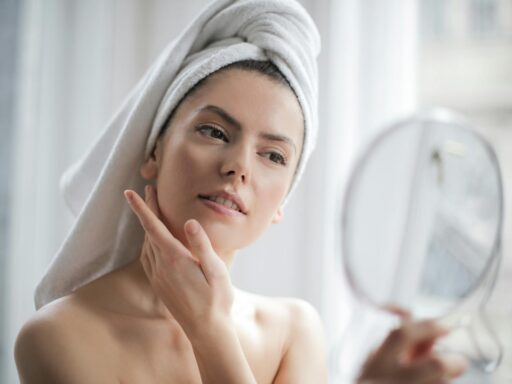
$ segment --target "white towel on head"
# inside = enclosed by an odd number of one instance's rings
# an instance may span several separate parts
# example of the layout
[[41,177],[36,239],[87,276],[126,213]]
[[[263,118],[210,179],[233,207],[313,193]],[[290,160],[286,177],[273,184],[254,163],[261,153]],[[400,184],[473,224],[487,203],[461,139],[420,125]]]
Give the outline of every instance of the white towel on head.
[[251,59],[272,61],[285,76],[296,93],[304,115],[305,135],[303,150],[294,181],[294,186],[303,172],[304,166],[314,146],[317,129],[317,69],[316,60],[320,47],[320,39],[315,25],[305,10],[295,0],[223,0],[213,2],[189,25],[177,39],[171,42],[139,82],[90,149],[80,160],[66,171],[61,180],[61,189],[68,205],[78,218],[36,290],[35,297],[36,308],[70,293],[79,287],[128,263],[138,256],[143,240],[143,232],[135,216],[125,202],[123,191],[128,188],[141,192],[145,183],[137,170],[151,152],[162,125],[186,92],[201,79],[224,66],[237,61]]

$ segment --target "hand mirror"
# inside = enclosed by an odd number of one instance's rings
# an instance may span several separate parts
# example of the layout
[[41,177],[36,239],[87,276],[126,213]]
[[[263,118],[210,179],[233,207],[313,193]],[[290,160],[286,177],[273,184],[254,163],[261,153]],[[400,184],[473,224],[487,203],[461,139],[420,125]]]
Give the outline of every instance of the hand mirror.
[[355,165],[347,186],[342,214],[342,242],[343,262],[349,282],[358,297],[379,307],[399,306],[410,311],[414,318],[439,318],[450,313],[454,308],[460,305],[485,283],[496,268],[501,234],[503,203],[501,174],[496,156],[491,146],[480,135],[468,128],[465,122],[448,111],[438,110],[418,115],[393,125],[376,136],[362,153]]

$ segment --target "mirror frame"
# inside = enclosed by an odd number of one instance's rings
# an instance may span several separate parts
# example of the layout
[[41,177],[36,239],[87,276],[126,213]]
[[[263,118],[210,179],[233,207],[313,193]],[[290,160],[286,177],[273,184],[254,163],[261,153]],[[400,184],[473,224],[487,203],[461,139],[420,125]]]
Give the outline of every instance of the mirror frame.
[[[481,286],[490,272],[494,263],[498,263],[498,269],[500,264],[501,252],[500,253],[503,224],[503,212],[504,206],[502,174],[497,156],[491,144],[479,133],[474,130],[466,119],[454,112],[443,108],[435,108],[414,114],[409,117],[390,124],[378,132],[373,138],[369,140],[359,152],[353,163],[344,187],[341,209],[341,253],[343,273],[355,297],[359,300],[381,310],[385,310],[385,306],[372,300],[355,280],[353,271],[348,261],[349,247],[350,242],[346,235],[348,224],[348,209],[354,196],[354,188],[363,168],[366,164],[371,155],[372,151],[391,135],[410,124],[440,123],[457,127],[472,135],[483,144],[484,149],[495,166],[498,184],[499,212],[496,234],[490,250],[490,255],[482,272],[471,289],[444,312],[434,318],[438,319],[450,315],[462,307]],[[489,287],[492,292],[498,272]]]

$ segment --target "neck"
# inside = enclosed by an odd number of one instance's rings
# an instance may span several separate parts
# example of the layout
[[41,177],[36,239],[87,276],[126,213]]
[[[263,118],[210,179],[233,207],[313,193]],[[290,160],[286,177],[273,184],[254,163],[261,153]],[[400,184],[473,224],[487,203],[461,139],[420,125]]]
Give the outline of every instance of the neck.
[[172,314],[169,311],[157,294],[155,294],[146,275],[139,258],[137,258],[123,268],[125,273],[128,275],[130,282],[130,286],[133,287],[133,293],[132,297],[136,306],[142,310],[145,313],[159,317],[173,318]]
[[[229,271],[231,267],[236,254],[236,251],[232,250],[222,250],[216,249],[215,251],[215,255],[213,256],[219,257],[224,263],[228,269]],[[190,245],[186,239],[182,240],[178,238],[184,244],[187,249],[190,249]]]
[[230,270],[235,256],[235,252],[234,251],[230,251],[232,252],[219,253],[218,256],[224,263],[228,269],[229,270]]
[[[140,261],[140,257],[138,257],[123,268],[129,277],[132,283],[131,284],[134,288],[132,297],[134,300],[137,307],[139,308],[145,313],[169,319],[174,319],[171,313],[160,298],[154,291],[144,270]],[[234,258],[234,251],[230,254],[223,254],[222,260],[229,269]]]

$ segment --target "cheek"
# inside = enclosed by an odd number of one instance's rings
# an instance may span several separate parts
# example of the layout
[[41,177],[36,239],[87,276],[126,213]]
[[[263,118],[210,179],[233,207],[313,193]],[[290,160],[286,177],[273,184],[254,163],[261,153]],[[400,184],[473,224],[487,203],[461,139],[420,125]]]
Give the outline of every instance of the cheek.
[[267,205],[276,209],[280,204],[284,198],[287,190],[286,178],[281,178],[273,184],[266,186],[265,195],[266,196],[265,200],[267,201]]
[[205,152],[199,150],[190,145],[183,144],[170,151],[169,155],[165,157],[161,169],[159,176],[159,181],[166,185],[168,189],[175,191],[177,195],[172,197],[178,198],[182,195],[186,195],[186,192],[196,190],[198,183],[205,174],[211,171],[212,163]]
[[184,145],[177,146],[167,153],[163,160],[158,177],[159,202],[161,211],[165,218],[166,223],[175,229],[180,228],[189,217],[188,213],[183,209],[190,205],[200,191],[200,184],[212,170],[213,166],[205,154],[190,146]]
[[268,196],[274,203],[278,202],[279,203],[283,200],[293,177],[292,173],[290,169],[273,170],[269,171],[268,167],[262,167],[262,169],[260,172],[260,188],[263,194]]
[[279,175],[272,175],[272,177],[268,171],[260,176],[260,181],[255,187],[254,198],[255,196],[255,209],[253,211],[255,215],[255,219],[253,223],[254,228],[258,227],[257,232],[261,232],[271,224],[276,212],[281,205],[286,195],[288,188],[289,181],[287,176]]
[[254,186],[253,205],[250,219],[247,223],[248,226],[243,230],[237,238],[240,243],[234,247],[238,249],[244,248],[258,239],[270,226],[277,210],[279,208],[287,190],[282,178],[272,183],[267,173],[266,182]]

